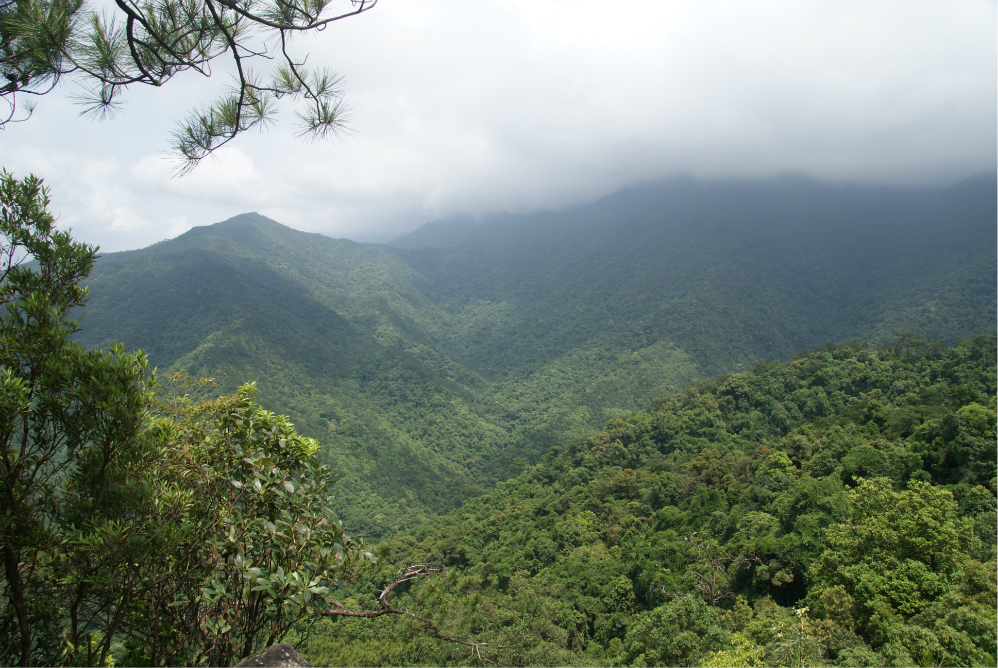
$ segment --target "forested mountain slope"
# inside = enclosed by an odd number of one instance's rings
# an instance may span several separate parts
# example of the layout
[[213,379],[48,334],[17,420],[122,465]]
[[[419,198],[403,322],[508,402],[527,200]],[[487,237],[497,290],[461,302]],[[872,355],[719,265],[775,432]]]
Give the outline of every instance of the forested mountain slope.
[[[541,463],[412,534],[393,540],[381,576],[352,591],[349,604],[364,606],[402,564],[433,564],[450,569],[450,578],[425,583],[397,596],[395,603],[484,644],[489,657],[504,665],[696,665],[989,666],[996,659],[995,336],[980,337],[951,349],[904,340],[892,347],[824,346],[784,363],[759,363],[753,370],[698,383],[590,434],[550,450]],[[403,619],[323,622],[303,647],[313,663],[328,665],[445,665],[477,663],[467,650],[414,631]]]
[[146,350],[153,364],[215,378],[223,392],[248,381],[257,380],[261,402],[291,416],[302,432],[319,438],[324,444],[323,456],[342,473],[338,502],[344,521],[353,528],[381,534],[452,506],[457,499],[481,489],[474,481],[486,478],[468,460],[498,449],[503,434],[493,423],[479,415],[465,387],[426,365],[392,343],[403,338],[415,347],[426,339],[408,312],[416,311],[408,300],[420,300],[404,279],[405,266],[384,248],[300,233],[252,213],[138,251],[110,255],[100,260],[90,282],[92,297],[84,313],[80,341],[97,346],[119,339]]
[[[82,313],[80,341],[96,347],[118,340],[147,351],[154,365],[215,377],[225,392],[256,379],[264,405],[290,416],[303,433],[321,439],[327,459],[344,474],[337,505],[349,527],[381,536],[421,521],[537,461],[550,446],[588,432],[700,377],[747,368],[757,359],[782,358],[826,340],[891,338],[905,330],[930,340],[954,340],[993,330],[995,318],[995,179],[972,180],[948,189],[894,189],[827,186],[794,178],[760,183],[679,181],[633,189],[574,210],[436,225],[429,248],[398,248],[333,239],[294,231],[256,214],[247,214],[138,251],[110,254],[99,260],[90,280],[91,301]],[[398,245],[421,246],[428,233],[417,231]]]
[[[926,339],[952,339],[991,328],[993,317],[995,234],[995,181],[991,177],[969,180],[951,188],[911,190],[826,185],[790,177],[762,183],[677,181],[626,190],[584,208],[557,213],[502,217],[480,221],[471,237],[456,240],[455,246],[404,251],[403,257],[427,279],[420,291],[450,309],[473,308],[480,303],[503,306],[471,334],[459,333],[455,341],[467,363],[484,373],[504,374],[510,368],[540,364],[599,335],[636,330],[669,338],[691,353],[704,370],[717,370],[767,357],[785,358],[802,348],[829,340],[868,339],[910,330]],[[399,241],[410,246],[418,244],[419,230]]]

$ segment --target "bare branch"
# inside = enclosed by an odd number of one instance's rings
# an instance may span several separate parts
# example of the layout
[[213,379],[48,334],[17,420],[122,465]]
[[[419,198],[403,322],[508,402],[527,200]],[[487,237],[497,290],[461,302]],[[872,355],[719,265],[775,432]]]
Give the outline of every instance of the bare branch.
[[[761,564],[762,560],[755,556],[738,555],[734,557],[716,557],[711,552],[711,547],[705,543],[695,541],[696,531],[683,537],[685,541],[695,548],[698,554],[697,560],[703,562],[706,572],[692,570],[685,575],[683,580],[694,579],[693,586],[706,600],[712,607],[722,600],[733,597],[734,593],[730,591],[722,591],[723,581],[719,582],[719,576],[723,576],[729,565],[737,563],[750,563]],[[659,591],[666,595],[677,597],[690,595],[679,593],[672,593],[665,590],[664,586],[660,586]]]
[[335,617],[353,617],[370,618],[377,617],[387,614],[395,614],[411,618],[418,622],[437,639],[462,645],[470,648],[474,656],[483,663],[496,664],[481,655],[481,648],[508,649],[514,647],[509,645],[498,645],[493,643],[469,641],[443,634],[435,623],[410,611],[394,607],[388,600],[388,595],[399,585],[412,581],[420,577],[445,573],[444,569],[431,567],[424,565],[413,565],[399,570],[396,579],[387,586],[379,595],[377,599],[381,607],[377,609],[358,611],[348,611],[339,602],[333,601],[335,608],[320,613],[324,616]]

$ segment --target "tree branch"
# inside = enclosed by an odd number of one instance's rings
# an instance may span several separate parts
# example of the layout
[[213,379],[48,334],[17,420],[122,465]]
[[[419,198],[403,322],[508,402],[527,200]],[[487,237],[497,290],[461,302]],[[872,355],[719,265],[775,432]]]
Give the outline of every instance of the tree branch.
[[321,612],[322,616],[337,617],[352,617],[371,618],[389,614],[401,615],[416,620],[436,638],[448,642],[453,642],[471,648],[473,654],[480,662],[495,665],[494,662],[482,656],[480,648],[491,647],[495,649],[509,649],[513,647],[509,645],[498,645],[493,643],[468,641],[443,634],[434,622],[409,611],[394,607],[388,600],[388,595],[399,585],[412,581],[420,577],[444,573],[443,569],[430,567],[425,565],[413,565],[399,570],[396,579],[387,586],[379,595],[377,600],[381,607],[377,609],[358,611],[348,611],[338,601],[331,601],[336,608]]

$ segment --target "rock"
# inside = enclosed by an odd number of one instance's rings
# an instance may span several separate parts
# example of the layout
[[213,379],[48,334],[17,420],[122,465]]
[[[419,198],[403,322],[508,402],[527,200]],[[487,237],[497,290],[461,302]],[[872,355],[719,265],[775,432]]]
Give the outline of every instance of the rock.
[[295,649],[291,645],[280,643],[271,646],[259,653],[248,657],[237,663],[235,667],[259,667],[282,668],[311,668],[311,664],[302,659]]

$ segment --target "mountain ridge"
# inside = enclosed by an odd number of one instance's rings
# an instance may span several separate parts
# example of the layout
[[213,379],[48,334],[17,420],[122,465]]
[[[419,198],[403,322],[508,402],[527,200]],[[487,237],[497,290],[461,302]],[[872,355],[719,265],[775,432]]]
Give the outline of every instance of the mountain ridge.
[[952,190],[845,189],[784,179],[773,185],[678,182],[629,190],[568,212],[507,216],[450,246],[412,248],[360,243],[294,230],[257,213],[243,214],[140,250],[103,256],[90,277],[91,301],[82,311],[80,342],[100,348],[117,339],[146,350],[154,365],[217,378],[222,392],[256,379],[264,406],[290,415],[301,431],[324,442],[324,456],[343,472],[339,510],[350,526],[381,537],[447,509],[539,459],[550,446],[589,432],[699,378],[746,369],[760,359],[783,359],[827,340],[890,338],[904,330],[926,338],[959,339],[993,329],[995,306],[995,187],[981,179]]

